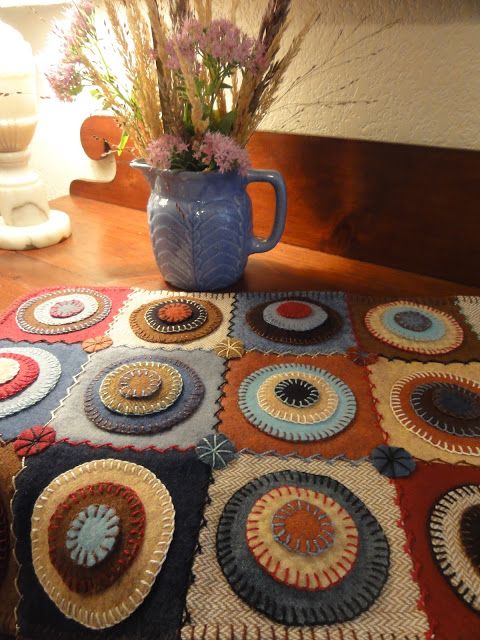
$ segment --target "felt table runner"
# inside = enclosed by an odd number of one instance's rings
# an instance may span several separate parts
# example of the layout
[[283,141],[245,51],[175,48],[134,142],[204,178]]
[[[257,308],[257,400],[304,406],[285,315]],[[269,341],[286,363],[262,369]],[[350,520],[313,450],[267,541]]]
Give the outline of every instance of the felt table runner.
[[77,287],[37,291],[19,300],[0,316],[0,632],[26,639],[195,640],[412,640],[416,639],[469,640],[480,636],[480,297],[382,299],[322,291],[214,294],[115,288]]

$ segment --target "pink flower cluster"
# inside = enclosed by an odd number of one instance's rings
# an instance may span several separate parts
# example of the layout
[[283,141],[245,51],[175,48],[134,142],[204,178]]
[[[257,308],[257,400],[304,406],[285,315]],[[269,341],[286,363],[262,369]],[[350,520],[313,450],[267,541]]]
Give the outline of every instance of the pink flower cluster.
[[218,132],[207,132],[204,136],[202,142],[196,145],[194,152],[194,157],[199,160],[207,167],[213,164],[213,168],[218,169],[220,173],[236,171],[241,175],[246,175],[247,171],[251,166],[248,154],[246,150],[238,145],[233,139]]
[[75,49],[79,47],[87,35],[91,25],[90,21],[95,10],[95,3],[91,0],[79,0],[74,6],[65,12],[63,20],[56,23],[53,30],[53,38],[49,44],[49,60],[45,61],[46,70],[45,74],[57,97],[65,101],[71,101],[82,89],[81,76],[76,67],[77,57]]
[[179,70],[180,66],[176,51],[176,46],[188,64],[195,64],[198,54],[203,57],[210,56],[216,59],[224,66],[229,65],[247,68],[254,70],[261,68],[264,64],[265,52],[262,44],[241,31],[236,25],[225,19],[216,19],[204,28],[197,20],[189,19],[182,26],[181,30],[174,35],[167,43],[168,67],[174,70]]
[[207,168],[217,170],[221,173],[236,171],[241,175],[245,175],[250,166],[249,154],[231,138],[218,132],[206,132],[201,141],[194,141],[190,147],[177,136],[167,134],[152,142],[148,146],[146,159],[149,164],[162,170],[177,169],[183,170],[190,169],[201,171]]
[[49,71],[46,72],[46,76],[56,96],[62,101],[71,102],[74,96],[81,92],[82,86],[81,78],[74,63],[63,62],[55,67],[51,67]]
[[188,146],[178,137],[173,135],[166,134],[161,137],[151,142],[147,149],[147,162],[151,165],[163,170],[167,170],[172,168],[172,162],[176,154],[180,154],[188,150]]

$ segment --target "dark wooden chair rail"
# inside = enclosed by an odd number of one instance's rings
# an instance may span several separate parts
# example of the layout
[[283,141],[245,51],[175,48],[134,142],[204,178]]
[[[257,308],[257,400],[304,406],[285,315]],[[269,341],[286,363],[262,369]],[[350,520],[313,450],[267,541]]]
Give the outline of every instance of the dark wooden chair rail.
[[[480,284],[480,152],[300,135],[258,132],[251,139],[249,149],[254,167],[276,169],[283,174],[287,183],[289,200],[287,224],[283,241],[289,244],[472,285]],[[71,194],[140,209],[145,208],[149,190],[143,177],[129,166],[130,156],[126,153],[117,159],[117,175],[109,185],[74,180],[71,187]],[[90,157],[99,158],[104,150],[104,139],[112,144],[119,143],[120,132],[112,119],[105,116],[95,116],[86,120],[81,131],[82,144]],[[251,185],[250,190],[254,206],[255,231],[259,235],[267,236],[272,222],[273,194],[267,185]]]

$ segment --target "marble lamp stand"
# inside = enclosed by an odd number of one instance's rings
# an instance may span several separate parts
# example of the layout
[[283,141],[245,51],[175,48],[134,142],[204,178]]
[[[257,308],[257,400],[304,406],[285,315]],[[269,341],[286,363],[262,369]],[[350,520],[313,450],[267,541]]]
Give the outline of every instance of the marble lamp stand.
[[45,186],[39,175],[28,167],[30,154],[28,148],[36,129],[38,108],[36,98],[35,69],[31,48],[17,31],[0,21],[0,249],[18,250],[45,247],[59,242],[71,234],[70,218],[66,213],[49,209]]

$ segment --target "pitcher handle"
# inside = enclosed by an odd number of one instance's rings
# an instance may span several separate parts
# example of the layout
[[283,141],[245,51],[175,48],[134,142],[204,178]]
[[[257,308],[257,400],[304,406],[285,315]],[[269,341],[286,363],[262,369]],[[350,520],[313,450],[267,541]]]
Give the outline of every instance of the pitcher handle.
[[286,221],[287,199],[286,186],[283,177],[279,172],[271,170],[257,170],[253,169],[248,171],[246,178],[247,183],[258,182],[263,182],[271,184],[274,187],[276,200],[275,215],[272,232],[268,238],[264,238],[252,237],[250,253],[262,253],[270,250],[274,248],[280,240],[284,231]]

